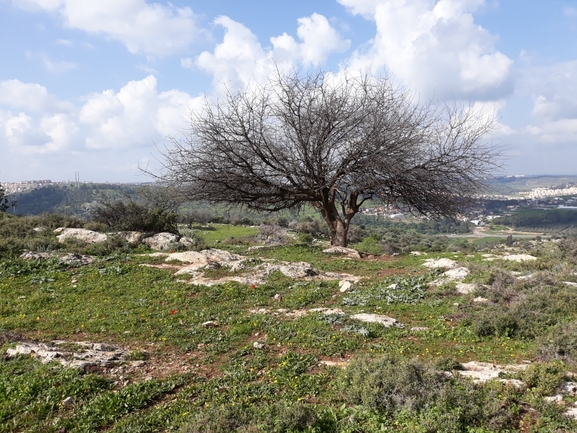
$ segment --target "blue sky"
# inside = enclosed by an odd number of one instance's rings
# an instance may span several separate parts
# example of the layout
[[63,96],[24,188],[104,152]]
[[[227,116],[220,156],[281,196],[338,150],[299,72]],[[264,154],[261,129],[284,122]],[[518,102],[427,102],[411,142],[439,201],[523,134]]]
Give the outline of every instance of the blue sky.
[[137,166],[157,167],[155,159],[167,136],[185,129],[188,111],[199,107],[204,97],[213,97],[223,90],[223,83],[241,86],[253,81],[265,81],[276,63],[285,69],[364,70],[370,66],[374,74],[387,74],[423,100],[433,97],[439,102],[455,99],[473,104],[488,114],[496,113],[500,123],[490,138],[507,146],[506,174],[577,174],[577,0],[295,0],[288,2],[256,0],[171,1],[131,0],[0,0],[0,182],[37,179],[68,180],[78,171],[83,181],[147,181]]

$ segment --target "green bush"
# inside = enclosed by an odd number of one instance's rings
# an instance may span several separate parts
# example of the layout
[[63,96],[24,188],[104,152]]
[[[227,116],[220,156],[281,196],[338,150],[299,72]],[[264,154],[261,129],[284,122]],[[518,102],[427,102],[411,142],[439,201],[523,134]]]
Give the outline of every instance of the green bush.
[[532,363],[520,377],[532,394],[539,397],[552,395],[563,379],[567,368],[562,362],[554,361],[555,362],[539,363]]
[[577,291],[557,282],[555,277],[552,273],[546,272],[536,273],[532,278],[523,280],[516,280],[504,271],[496,270],[490,276],[491,286],[481,289],[478,293],[492,302],[490,304],[480,305],[467,309],[464,324],[470,326],[478,336],[500,336],[534,338],[546,334],[550,328],[567,319],[577,319]]
[[328,430],[320,428],[322,422],[313,407],[299,402],[279,402],[273,405],[264,405],[258,408],[232,404],[224,405],[218,408],[205,410],[198,412],[192,421],[188,423],[180,429],[180,433],[219,433],[242,432],[246,433],[253,432],[284,433],[291,432],[323,432]]
[[36,216],[22,217],[0,213],[0,256],[9,256],[20,255],[23,250],[40,251],[51,251],[60,249],[62,246],[57,240],[53,230],[59,227],[83,227],[85,221],[73,217],[51,214],[43,214]]
[[126,202],[120,200],[113,202],[104,201],[100,205],[94,212],[93,217],[94,221],[104,224],[112,230],[125,231],[162,232],[178,233],[178,229],[177,225],[178,215],[173,211],[157,207],[149,207],[136,203],[131,200]]
[[364,238],[361,242],[354,245],[354,248],[358,250],[359,252],[369,254],[379,255],[384,253],[384,249],[379,243],[378,239],[373,236],[369,236]]
[[536,352],[537,357],[542,360],[552,360],[559,359],[573,362],[577,361],[577,322],[573,322],[560,324],[552,328],[549,333],[538,338],[538,344]]
[[374,360],[364,358],[352,363],[344,373],[340,383],[340,390],[346,403],[364,406],[374,411],[398,418],[408,417],[417,421],[423,432],[465,432],[474,427],[487,428],[493,431],[503,431],[516,425],[516,413],[505,408],[512,407],[517,397],[514,390],[505,389],[500,383],[496,387],[475,385],[469,380],[440,371],[427,364],[390,355]]

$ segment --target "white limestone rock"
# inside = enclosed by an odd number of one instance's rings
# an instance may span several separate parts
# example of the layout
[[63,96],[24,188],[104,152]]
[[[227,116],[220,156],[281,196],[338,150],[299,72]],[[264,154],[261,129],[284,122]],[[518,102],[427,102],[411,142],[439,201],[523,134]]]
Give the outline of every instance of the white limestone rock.
[[451,269],[456,267],[457,266],[456,262],[450,259],[446,258],[443,258],[439,259],[427,259],[423,264],[423,266],[434,269],[441,268]]
[[172,233],[162,232],[149,237],[147,237],[142,240],[142,243],[154,250],[161,251],[166,251],[171,249],[177,244],[180,237],[177,235]]
[[358,320],[362,322],[371,323],[377,323],[381,324],[386,327],[397,327],[402,328],[405,326],[396,320],[396,319],[383,315],[364,313],[360,313],[351,316],[352,319]]
[[136,231],[123,231],[115,233],[117,236],[125,240],[130,244],[134,244],[133,245],[137,244],[142,240],[143,236],[144,236],[142,232]]
[[187,266],[177,272],[177,274],[189,274],[203,268],[218,267],[229,267],[234,271],[243,269],[246,257],[231,253],[227,251],[216,249],[207,249],[209,250],[197,251],[178,252],[167,255],[165,261],[176,260],[188,264]]
[[464,283],[460,282],[456,284],[456,291],[461,294],[469,294],[475,291],[477,287],[477,285],[476,284]]
[[471,378],[476,383],[482,383],[497,379],[502,382],[510,384],[516,387],[521,387],[524,385],[521,381],[513,379],[499,379],[499,375],[502,373],[509,373],[523,371],[528,368],[528,364],[498,365],[489,363],[473,361],[462,364],[463,370],[457,371],[462,376]]
[[67,239],[75,239],[85,243],[90,244],[107,241],[108,235],[90,230],[79,228],[61,228],[54,229],[54,233],[58,233],[57,238],[60,243],[64,243]]
[[352,282],[348,280],[341,280],[339,283],[339,290],[341,293],[345,293],[350,291],[353,290],[354,286]]
[[345,247],[333,246],[324,250],[323,249],[323,253],[330,254],[341,254],[346,256],[352,258],[360,259],[361,257],[358,251]]

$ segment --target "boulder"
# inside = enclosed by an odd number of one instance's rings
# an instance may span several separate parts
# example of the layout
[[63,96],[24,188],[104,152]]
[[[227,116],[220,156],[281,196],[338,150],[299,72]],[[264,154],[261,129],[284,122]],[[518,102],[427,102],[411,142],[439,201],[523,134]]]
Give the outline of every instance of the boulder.
[[507,373],[523,371],[528,368],[528,364],[497,365],[489,363],[473,361],[461,364],[463,369],[457,372],[462,376],[471,378],[476,383],[482,383],[497,379],[502,382],[510,384],[516,387],[520,387],[524,385],[521,381],[513,379],[499,379],[500,373]]
[[177,260],[189,264],[177,272],[177,274],[189,274],[197,271],[203,268],[212,267],[220,267],[224,266],[229,267],[234,271],[242,269],[244,267],[243,262],[247,259],[245,257],[231,253],[227,251],[216,249],[210,249],[197,252],[192,251],[172,253],[167,256],[166,261]]
[[467,268],[463,267],[456,267],[458,268],[453,268],[448,270],[442,274],[446,278],[451,281],[457,281],[462,280],[469,275],[469,271]]
[[78,228],[57,228],[53,233],[59,233],[56,238],[62,243],[69,239],[74,239],[90,244],[107,241],[108,235],[90,230]]
[[352,290],[353,288],[354,287],[352,282],[347,280],[341,280],[339,283],[339,290],[341,293],[345,293]]
[[537,258],[533,256],[526,254],[519,254],[515,255],[505,255],[499,258],[503,260],[514,261],[519,262],[528,261],[532,261],[537,260]]
[[255,269],[261,270],[265,272],[266,276],[272,272],[279,271],[288,277],[293,278],[303,278],[317,275],[317,273],[314,269],[310,263],[304,262],[281,262],[279,263],[266,263],[259,266]]
[[177,235],[172,233],[162,232],[149,237],[143,239],[142,243],[154,250],[164,251],[172,249],[179,240],[180,237]]
[[373,323],[377,323],[381,324],[386,327],[391,327],[395,326],[403,329],[404,325],[400,323],[395,319],[384,315],[371,314],[365,313],[360,313],[351,316],[351,318],[363,322]]
[[324,250],[323,249],[323,253],[332,254],[340,254],[348,256],[346,257],[354,258],[358,259],[361,258],[359,252],[353,249],[344,247],[337,246],[333,246],[329,248]]
[[8,358],[23,355],[34,357],[38,359],[43,363],[47,363],[53,361],[61,363],[64,367],[70,367],[85,371],[90,367],[94,366],[101,367],[108,367],[122,363],[127,353],[127,352],[116,346],[104,344],[85,342],[72,342],[77,349],[73,352],[64,348],[59,348],[69,346],[69,342],[59,340],[55,340],[48,344],[44,343],[24,342],[20,343],[16,347],[7,349],[6,354]]
[[65,254],[54,252],[26,252],[19,256],[25,260],[45,260],[53,258],[57,258],[60,262],[66,265],[73,266],[80,266],[90,264],[97,260],[94,256],[84,255],[73,253],[69,253]]
[[456,267],[457,263],[454,261],[450,259],[446,258],[443,258],[439,259],[427,259],[423,264],[423,266],[430,268],[436,269],[437,268],[442,268],[451,269]]
[[117,236],[125,240],[130,244],[138,244],[141,240],[143,238],[143,234],[142,232],[134,231],[123,231],[115,233]]
[[475,291],[477,286],[476,284],[465,283],[459,282],[456,286],[456,291],[461,294],[469,294]]
[[183,236],[179,239],[178,243],[184,247],[188,249],[193,247],[196,246],[196,241],[193,239],[192,238]]

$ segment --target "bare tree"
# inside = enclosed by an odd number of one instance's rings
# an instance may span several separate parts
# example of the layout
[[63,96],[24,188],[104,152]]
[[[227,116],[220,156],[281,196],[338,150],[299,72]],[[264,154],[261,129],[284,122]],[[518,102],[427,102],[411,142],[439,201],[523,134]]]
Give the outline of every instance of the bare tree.
[[366,200],[377,198],[387,203],[402,204],[412,212],[434,216],[456,216],[485,185],[483,180],[496,165],[499,149],[481,139],[491,130],[494,122],[468,107],[423,105],[416,103],[388,79],[344,73],[337,77],[320,73],[311,75],[279,74],[265,85],[228,92],[216,101],[206,100],[204,109],[190,113],[190,129],[180,137],[171,137],[169,145],[162,152],[164,169],[157,176],[160,180],[179,187],[189,199],[242,205],[255,210],[274,211],[310,204],[319,210],[330,230],[332,246],[346,246],[349,224]]

